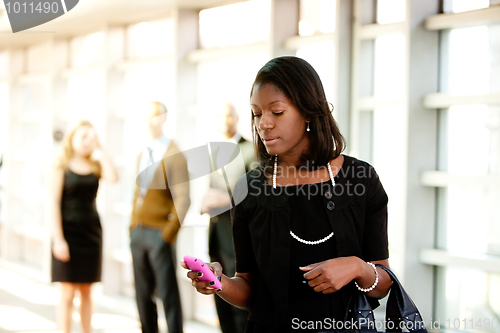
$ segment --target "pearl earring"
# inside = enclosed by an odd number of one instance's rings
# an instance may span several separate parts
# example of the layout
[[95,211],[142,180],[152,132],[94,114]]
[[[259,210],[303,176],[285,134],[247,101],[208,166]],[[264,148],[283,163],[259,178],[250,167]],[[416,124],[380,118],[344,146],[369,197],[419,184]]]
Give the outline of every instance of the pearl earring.
[[310,130],[310,126],[309,121],[307,124],[306,131],[309,132]]

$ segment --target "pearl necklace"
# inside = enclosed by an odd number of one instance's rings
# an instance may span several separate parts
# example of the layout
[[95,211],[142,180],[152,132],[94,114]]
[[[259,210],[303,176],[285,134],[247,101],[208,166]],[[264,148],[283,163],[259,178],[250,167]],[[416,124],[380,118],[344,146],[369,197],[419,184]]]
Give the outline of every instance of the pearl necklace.
[[[290,230],[290,234],[293,238],[302,243],[309,245],[316,245],[325,242],[330,239],[334,234],[333,230],[329,235],[319,240],[313,241],[309,241],[302,239],[296,235]],[[274,167],[273,178],[273,188],[276,189],[276,179],[277,171],[278,155],[275,155]],[[331,168],[330,163],[327,163],[328,170],[331,182],[332,182],[333,187],[335,187],[335,182]]]

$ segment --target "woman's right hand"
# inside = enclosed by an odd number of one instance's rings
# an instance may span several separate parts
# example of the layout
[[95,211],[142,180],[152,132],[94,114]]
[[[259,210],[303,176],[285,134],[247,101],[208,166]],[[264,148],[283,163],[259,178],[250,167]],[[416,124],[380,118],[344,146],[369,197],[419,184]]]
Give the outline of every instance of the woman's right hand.
[[[200,293],[205,295],[209,295],[217,293],[224,288],[219,289],[215,289],[210,286],[210,281],[199,281],[198,278],[202,276],[202,273],[200,272],[189,271],[187,274],[187,277],[192,280],[192,284],[195,289]],[[212,263],[205,263],[212,271],[217,278],[221,281],[222,275],[222,266],[217,261]],[[181,266],[184,268],[189,270],[189,268],[184,261],[181,261]]]
[[63,240],[55,240],[53,243],[52,250],[55,258],[63,262],[67,262],[70,260],[70,256],[69,247],[66,241],[67,240],[61,239]]

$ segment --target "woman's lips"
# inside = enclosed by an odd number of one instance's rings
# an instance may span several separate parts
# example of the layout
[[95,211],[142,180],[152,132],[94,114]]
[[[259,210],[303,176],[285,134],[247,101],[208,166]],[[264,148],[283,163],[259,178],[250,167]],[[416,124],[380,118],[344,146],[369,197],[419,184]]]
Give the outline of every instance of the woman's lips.
[[277,142],[278,138],[279,137],[266,137],[268,138],[264,138],[264,143],[267,147],[267,145],[271,145]]

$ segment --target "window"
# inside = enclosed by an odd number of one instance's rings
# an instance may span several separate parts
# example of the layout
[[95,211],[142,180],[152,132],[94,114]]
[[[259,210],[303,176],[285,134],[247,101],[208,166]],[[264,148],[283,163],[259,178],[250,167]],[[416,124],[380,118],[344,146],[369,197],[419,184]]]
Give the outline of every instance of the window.
[[455,13],[469,11],[484,8],[490,7],[490,0],[476,0],[472,1],[468,0],[444,0],[443,8],[445,13],[451,13],[449,12]]
[[105,36],[104,32],[97,32],[91,34],[77,37],[72,39],[70,45],[70,55],[71,59],[70,63],[71,67],[75,68],[79,68],[90,67],[88,66],[99,64],[103,62],[103,53],[104,49],[103,45]]
[[155,57],[168,55],[173,52],[174,26],[174,20],[171,18],[160,20],[147,22],[143,22],[129,26],[126,30],[127,42],[126,58],[136,58]]
[[200,48],[208,48],[234,46],[243,45],[266,41],[269,37],[270,25],[270,0],[254,0],[234,4],[202,10],[199,15]]
[[307,36],[319,33],[332,33],[335,29],[336,19],[336,0],[300,0],[299,36]]
[[406,1],[394,0],[377,0],[377,4],[376,19],[377,23],[382,24],[386,24],[400,22],[405,21],[406,15],[405,10],[406,12]]
[[325,92],[327,100],[331,103],[333,103],[335,84],[335,49],[333,41],[326,41],[324,42],[316,43],[301,47],[296,51],[296,56],[304,59],[309,62],[318,73],[322,82]]
[[[438,168],[461,178],[464,182],[452,182],[446,187],[438,190],[437,246],[441,249],[466,256],[479,254],[500,255],[500,216],[497,203],[500,199],[500,189],[489,181],[490,177],[500,175],[500,107],[493,105],[479,104],[477,105],[454,105],[447,109],[440,110],[439,143],[440,158]],[[481,95],[500,92],[500,86],[497,77],[500,67],[498,63],[498,49],[500,42],[499,25],[492,25],[446,30],[441,32],[442,38],[441,47],[443,55],[441,62],[442,72],[441,91],[456,96]],[[437,269],[436,308],[436,316],[441,319],[441,324],[451,328],[458,327],[456,322],[442,322],[448,318],[475,318],[475,328],[485,332],[498,332],[499,327],[500,303],[496,296],[499,292],[500,275],[482,270],[458,267],[441,267]],[[490,5],[488,0],[469,1],[456,0],[444,2],[445,12],[461,12],[484,8]]]
[[252,84],[258,71],[268,60],[267,55],[259,53],[249,55],[223,58],[209,61],[205,61],[198,64],[198,104],[201,109],[199,110],[202,117],[206,117],[205,121],[200,122],[200,128],[196,132],[198,137],[210,137],[213,128],[206,126],[208,120],[213,112],[214,103],[228,101],[235,105],[239,116],[238,128],[245,137],[251,138],[249,98]]

